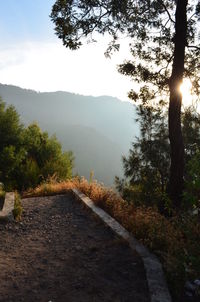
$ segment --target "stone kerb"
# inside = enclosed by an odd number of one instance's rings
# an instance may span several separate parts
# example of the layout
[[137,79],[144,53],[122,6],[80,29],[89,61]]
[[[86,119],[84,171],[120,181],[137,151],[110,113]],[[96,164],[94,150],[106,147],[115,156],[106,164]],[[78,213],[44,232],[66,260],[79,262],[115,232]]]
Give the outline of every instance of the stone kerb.
[[80,200],[88,207],[98,216],[102,219],[104,223],[108,225],[114,232],[123,238],[128,242],[131,249],[136,250],[138,254],[139,254],[143,261],[150,294],[151,302],[172,302],[172,301],[165,279],[161,264],[156,256],[149,252],[149,250],[140,243],[122,226],[113,218],[103,210],[94,204],[92,200],[83,194],[83,193],[76,189],[72,189],[74,196]]
[[3,207],[1,211],[0,212],[0,221],[10,221],[14,220],[13,211],[14,207],[15,197],[14,192],[10,192],[6,193]]

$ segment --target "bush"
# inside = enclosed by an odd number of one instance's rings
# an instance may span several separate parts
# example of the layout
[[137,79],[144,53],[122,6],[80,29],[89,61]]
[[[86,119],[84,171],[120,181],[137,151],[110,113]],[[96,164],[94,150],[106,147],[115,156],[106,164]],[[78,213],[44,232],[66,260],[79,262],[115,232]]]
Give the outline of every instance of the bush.
[[19,194],[16,191],[15,194],[15,200],[13,212],[14,219],[17,221],[20,221],[21,219],[22,214],[23,210],[21,203],[21,199]]

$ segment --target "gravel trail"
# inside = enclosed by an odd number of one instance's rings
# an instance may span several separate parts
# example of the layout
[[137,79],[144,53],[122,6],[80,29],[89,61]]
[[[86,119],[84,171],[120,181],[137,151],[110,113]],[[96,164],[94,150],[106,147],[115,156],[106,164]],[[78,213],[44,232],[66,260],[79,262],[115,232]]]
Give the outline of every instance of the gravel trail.
[[23,199],[22,203],[24,210],[22,222],[16,223],[0,224],[0,302],[101,302],[150,302],[143,264],[138,254],[130,249],[126,242],[118,237],[95,216],[80,203],[73,198],[71,194],[57,196]]

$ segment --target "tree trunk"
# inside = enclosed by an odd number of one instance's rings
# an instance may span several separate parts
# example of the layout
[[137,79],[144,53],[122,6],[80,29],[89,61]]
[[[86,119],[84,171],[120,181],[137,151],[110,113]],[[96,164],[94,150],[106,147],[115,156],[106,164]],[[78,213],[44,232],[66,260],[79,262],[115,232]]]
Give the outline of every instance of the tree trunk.
[[182,134],[181,127],[181,112],[182,96],[179,88],[183,78],[184,69],[185,51],[186,44],[187,40],[187,6],[188,0],[177,0],[176,15],[175,23],[174,52],[174,57],[171,77],[169,83],[170,94],[169,113],[168,119],[169,125],[169,135],[171,151],[171,165],[170,169],[169,190],[169,195],[172,200],[173,204],[175,208],[180,208],[181,203],[183,188],[184,159],[184,147]]

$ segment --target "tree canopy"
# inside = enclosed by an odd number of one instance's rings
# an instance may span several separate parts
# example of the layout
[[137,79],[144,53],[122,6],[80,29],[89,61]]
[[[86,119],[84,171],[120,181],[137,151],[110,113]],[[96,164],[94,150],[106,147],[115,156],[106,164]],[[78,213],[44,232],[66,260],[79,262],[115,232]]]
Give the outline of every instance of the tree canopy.
[[165,95],[169,95],[169,113],[168,117],[170,145],[171,163],[169,182],[169,196],[173,200],[174,206],[178,208],[181,202],[183,189],[184,159],[184,147],[181,126],[181,110],[182,96],[179,90],[183,77],[189,77],[192,81],[194,93],[199,96],[200,74],[199,75],[200,58],[200,48],[199,44],[200,40],[199,30],[200,20],[200,0],[176,0],[171,1],[165,0],[146,0],[142,1],[134,0],[127,0],[123,1],[113,0],[57,0],[53,6],[51,16],[54,23],[56,33],[66,47],[73,49],[79,48],[86,37],[92,40],[94,31],[102,34],[109,33],[112,37],[111,43],[108,45],[107,54],[120,48],[119,38],[123,35],[127,36],[131,39],[130,50],[133,56],[133,60],[126,62],[120,66],[120,71],[124,74],[130,77],[140,85],[140,92],[132,90],[129,94],[131,99],[142,102],[144,104],[151,101],[160,101]]
[[[129,152],[128,156],[123,156],[123,165],[125,178],[121,179],[117,176],[115,179],[117,189],[128,202],[134,201],[135,205],[157,206],[160,211],[169,214],[172,209],[171,202],[166,194],[166,190],[168,183],[170,162],[169,149],[169,143],[167,129],[167,112],[164,110],[165,104],[161,102],[156,107],[149,104],[145,106],[140,104],[137,108],[138,121],[140,125],[140,135],[136,137]],[[193,107],[188,107],[182,114],[181,120],[183,131],[185,147],[185,159],[186,167],[184,173],[185,184],[184,193],[184,199],[182,205],[182,210],[194,208],[199,205],[200,183],[199,163],[200,149],[200,113],[196,112]]]
[[169,153],[169,145],[167,129],[167,124],[166,111],[163,110],[165,103],[161,103],[156,107],[149,105],[144,106],[140,104],[137,108],[138,121],[140,125],[140,136],[135,139],[130,150],[128,156],[123,156],[123,163],[125,179],[115,178],[116,182],[117,188],[126,200],[130,201],[134,200],[134,204],[152,206],[157,205],[159,209],[163,211],[166,206],[167,199],[166,196],[166,189],[169,173],[169,164],[170,160]]
[[174,47],[176,35],[180,35],[176,28],[177,20],[177,7],[179,3],[185,3],[187,7],[187,29],[185,45],[186,49],[184,76],[189,76],[193,81],[193,86],[198,95],[199,93],[199,78],[197,78],[197,68],[200,63],[199,31],[200,19],[200,2],[197,0],[189,1],[143,0],[145,1],[129,0],[122,1],[114,0],[57,0],[53,6],[51,16],[54,23],[56,33],[66,47],[73,49],[79,48],[82,44],[85,37],[92,39],[92,36],[95,31],[102,34],[108,33],[112,36],[112,40],[108,50],[119,49],[119,39],[122,33],[131,38],[131,42],[130,49],[135,60],[124,66],[124,73],[133,77],[135,81],[154,84],[157,90],[166,88],[168,91],[168,81],[171,75],[174,52]]
[[19,116],[13,106],[6,107],[5,103],[0,99],[0,142],[1,140],[0,149],[0,180],[5,186],[6,190],[15,189],[26,189],[38,185],[41,181],[45,180],[50,176],[56,175],[57,179],[64,179],[72,177],[73,155],[71,152],[62,152],[62,148],[55,136],[49,137],[47,132],[42,132],[37,124],[32,124],[25,128],[20,122]]

